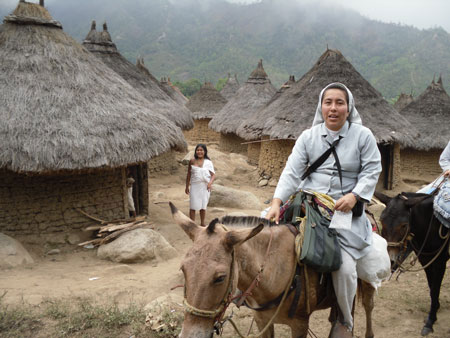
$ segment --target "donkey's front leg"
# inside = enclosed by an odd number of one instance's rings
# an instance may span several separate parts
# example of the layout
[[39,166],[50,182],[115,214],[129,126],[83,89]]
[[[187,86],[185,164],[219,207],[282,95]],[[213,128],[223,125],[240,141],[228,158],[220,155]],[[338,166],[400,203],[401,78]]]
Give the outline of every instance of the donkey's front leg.
[[300,318],[296,317],[294,321],[290,324],[292,338],[307,338],[309,325],[309,316],[306,318]]
[[363,281],[362,282],[361,288],[362,290],[362,302],[365,310],[366,320],[366,332],[365,337],[368,338],[373,338],[374,334],[372,324],[372,311],[374,307],[374,298],[375,290],[370,284]]

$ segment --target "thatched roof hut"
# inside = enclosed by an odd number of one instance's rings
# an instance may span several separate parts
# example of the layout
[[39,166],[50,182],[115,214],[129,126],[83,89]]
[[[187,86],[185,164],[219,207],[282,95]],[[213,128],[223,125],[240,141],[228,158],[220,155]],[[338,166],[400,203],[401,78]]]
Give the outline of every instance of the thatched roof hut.
[[192,113],[195,119],[199,119],[206,118],[212,119],[222,108],[227,102],[227,101],[217,90],[212,84],[211,82],[205,82],[203,86],[190,98],[186,106]]
[[214,130],[221,133],[221,137],[220,146],[222,150],[237,152],[247,152],[247,146],[240,144],[244,141],[237,135],[237,129],[244,120],[262,108],[272,97],[276,92],[276,88],[272,85],[268,76],[263,67],[262,60],[259,60],[257,67],[253,70],[248,79],[241,87],[232,98],[209,123],[209,127]]
[[[405,146],[413,144],[418,134],[414,127],[391,106],[381,95],[377,90],[373,88],[345,58],[338,50],[326,50],[316,63],[301,79],[286,90],[276,99],[265,107],[254,121],[247,121],[243,129],[244,136],[249,139],[254,139],[259,135],[267,135],[270,139],[289,140],[295,140],[303,130],[311,127],[317,105],[317,100],[321,89],[331,82],[341,82],[347,85],[354,95],[356,104],[364,125],[371,129],[379,144],[399,144]],[[390,161],[387,166],[393,166]]]
[[92,53],[118,74],[149,101],[147,105],[149,109],[162,114],[174,122],[182,129],[189,129],[193,127],[193,120],[190,111],[170,98],[161,88],[156,78],[139,70],[136,66],[127,60],[121,55],[112,41],[105,22],[102,32],[97,32],[95,22],[93,21],[91,29],[83,42],[83,46],[87,48]]
[[170,77],[162,77],[160,83],[161,85],[163,90],[173,99],[177,102],[182,105],[185,105],[189,100],[181,91],[179,88],[172,84],[171,80],[170,82]]
[[433,80],[423,93],[400,111],[400,114],[409,120],[419,131],[420,135],[411,146],[401,149],[402,172],[409,177],[419,177],[432,179],[441,173],[441,169],[438,164],[440,155],[450,139],[450,98],[443,86],[441,76],[436,83],[433,78]]
[[450,138],[450,98],[443,86],[441,76],[437,82],[433,81],[420,96],[403,108],[399,113],[418,129],[420,136],[410,147],[419,150],[442,149],[446,146]]
[[233,97],[240,87],[240,86],[236,73],[232,78],[229,72],[228,74],[227,80],[220,92],[222,96],[226,98],[228,101]]
[[[20,1],[13,13],[5,17],[0,39],[0,142],[0,200],[0,231],[23,232],[41,232],[61,231],[67,228],[79,228],[91,222],[74,209],[78,208],[104,219],[122,218],[128,214],[126,193],[124,188],[126,176],[125,167],[136,164],[141,164],[173,147],[185,148],[186,144],[179,128],[165,117],[148,108],[148,101],[119,76],[96,58],[72,38],[63,32],[61,24],[53,19],[44,6]],[[136,188],[143,199],[137,201],[136,208],[145,213],[148,209],[148,189],[145,184],[146,172],[137,169]]]
[[398,111],[400,111],[410,103],[414,100],[413,96],[410,94],[401,93],[399,97],[396,102],[395,101],[394,108]]
[[213,142],[218,142],[220,134],[209,128],[208,125],[212,118],[220,111],[227,101],[216,89],[211,82],[205,82],[201,89],[190,98],[186,106],[193,113],[194,119],[194,127],[192,130],[183,132],[185,136],[189,141],[206,143]]

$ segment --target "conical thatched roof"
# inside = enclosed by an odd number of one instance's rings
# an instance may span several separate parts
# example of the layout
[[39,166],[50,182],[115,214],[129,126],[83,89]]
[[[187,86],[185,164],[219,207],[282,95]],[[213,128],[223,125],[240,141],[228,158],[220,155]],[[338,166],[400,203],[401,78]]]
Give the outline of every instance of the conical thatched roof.
[[450,98],[443,86],[441,76],[436,84],[434,80],[422,94],[400,111],[400,114],[404,117],[416,127],[420,133],[420,137],[416,139],[412,147],[419,150],[442,149],[446,147],[450,138]]
[[268,102],[276,92],[275,88],[271,83],[262,65],[262,60],[260,60],[256,69],[251,74],[247,81],[241,87],[232,98],[209,123],[209,127],[214,130],[221,133],[236,133],[237,129],[244,120],[258,110]]
[[146,161],[174,147],[182,148],[186,146],[181,130],[166,118],[147,108],[147,100],[118,75],[107,67],[61,29],[61,25],[53,19],[45,8],[36,4],[20,2],[12,15],[5,17],[3,30],[0,34],[0,127],[0,167],[15,171],[44,173],[65,170],[79,170],[104,167],[117,167]]
[[398,111],[400,111],[410,103],[414,100],[413,96],[409,94],[401,93],[398,99],[394,105],[394,108]]
[[296,139],[303,130],[311,127],[315,112],[320,91],[329,83],[338,81],[347,85],[354,95],[357,108],[361,116],[364,125],[372,130],[378,142],[397,142],[406,146],[413,144],[414,138],[418,134],[414,127],[383,99],[380,93],[371,86],[344,57],[338,50],[327,50],[319,59],[315,65],[298,81],[280,95],[278,99],[272,102],[264,108],[258,118],[251,121],[246,121],[246,125],[242,128],[247,139],[255,139],[262,135],[266,135],[278,139]]
[[240,87],[239,81],[238,81],[235,73],[234,77],[230,77],[230,73],[228,73],[227,81],[226,82],[224,86],[221,90],[220,92],[222,96],[226,98],[228,101],[233,97]]
[[182,105],[184,105],[189,101],[187,97],[185,97],[181,91],[175,86],[171,83],[170,78],[166,77],[162,77],[160,82],[163,89],[169,96],[177,102]]
[[129,83],[133,87],[138,91],[149,101],[148,108],[164,115],[183,129],[189,129],[193,127],[193,121],[191,112],[183,106],[177,103],[166,94],[160,87],[157,80],[152,75],[151,77],[141,71],[133,64],[124,58],[118,51],[112,40],[105,22],[102,32],[96,32],[95,22],[93,22],[91,30],[87,35],[83,43],[86,48]]
[[194,119],[213,118],[222,108],[226,104],[227,100],[215,89],[211,82],[205,82],[201,89],[191,97],[186,105],[187,108],[193,113]]

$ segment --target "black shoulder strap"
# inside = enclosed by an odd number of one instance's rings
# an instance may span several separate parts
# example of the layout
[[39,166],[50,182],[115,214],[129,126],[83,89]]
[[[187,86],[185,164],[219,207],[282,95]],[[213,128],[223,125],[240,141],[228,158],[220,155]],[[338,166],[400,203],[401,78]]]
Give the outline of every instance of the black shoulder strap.
[[[309,175],[322,165],[332,152],[335,157],[337,160],[337,156],[335,148],[341,139],[341,137],[338,138],[338,139],[333,142],[330,146],[330,148],[325,151],[315,162],[308,167],[302,176],[301,179],[302,180],[306,179]],[[338,167],[339,173],[340,171],[340,163]]]

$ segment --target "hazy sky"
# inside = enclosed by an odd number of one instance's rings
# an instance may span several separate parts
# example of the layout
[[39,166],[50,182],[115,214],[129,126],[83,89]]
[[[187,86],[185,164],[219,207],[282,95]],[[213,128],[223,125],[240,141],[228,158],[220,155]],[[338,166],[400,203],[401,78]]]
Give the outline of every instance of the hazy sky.
[[[315,2],[322,1],[327,1],[334,4],[338,4],[355,10],[367,17],[389,23],[400,23],[414,26],[418,28],[431,28],[440,26],[450,33],[450,0],[288,0],[291,1]],[[8,5],[12,8],[17,4],[18,0],[0,0],[0,3]],[[230,2],[245,3],[258,2],[262,0],[226,0]],[[284,0],[272,0],[281,4]],[[48,2],[59,1],[63,0],[48,0]],[[39,0],[28,0],[37,3]],[[179,2],[185,0],[175,0]]]
[[[332,3],[337,4],[354,9],[363,15],[370,18],[390,23],[400,23],[414,26],[418,28],[432,28],[436,26],[440,26],[450,33],[450,0],[333,0],[335,1],[328,0]],[[226,0],[230,2],[244,3],[257,2],[261,0]],[[282,3],[284,0],[274,0]],[[308,0],[306,1],[314,2],[318,0]],[[297,0],[301,2],[306,0]]]

